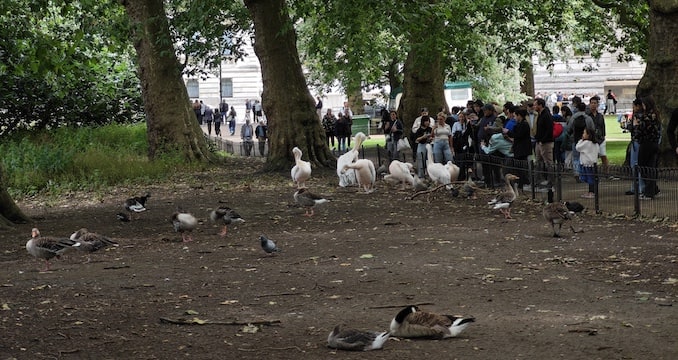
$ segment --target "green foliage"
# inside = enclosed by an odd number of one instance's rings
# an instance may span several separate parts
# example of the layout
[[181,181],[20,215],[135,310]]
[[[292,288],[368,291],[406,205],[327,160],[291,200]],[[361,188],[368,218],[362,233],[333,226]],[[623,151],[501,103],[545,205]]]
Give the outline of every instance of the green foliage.
[[145,124],[125,125],[119,123],[101,127],[62,128],[17,134],[7,141],[0,144],[0,151],[3,155],[1,161],[6,173],[9,190],[14,196],[44,192],[59,193],[65,191],[79,189],[98,189],[105,186],[133,181],[161,179],[172,173],[190,166],[185,163],[180,153],[167,155],[151,163],[147,157],[148,147]]

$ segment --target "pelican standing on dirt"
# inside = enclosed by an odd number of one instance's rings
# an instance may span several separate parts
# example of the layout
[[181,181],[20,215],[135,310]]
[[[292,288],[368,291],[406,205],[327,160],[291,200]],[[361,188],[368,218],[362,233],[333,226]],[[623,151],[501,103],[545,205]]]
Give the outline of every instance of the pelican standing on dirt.
[[391,321],[390,330],[391,336],[407,338],[416,338],[421,337],[441,339],[445,338],[456,337],[467,328],[469,324],[476,320],[471,317],[465,317],[446,315],[442,315],[421,311],[417,306],[411,305],[401,310]]
[[38,229],[33,227],[31,237],[26,244],[26,249],[28,253],[37,258],[45,260],[45,268],[40,271],[48,271],[50,265],[49,260],[53,258],[58,258],[72,247],[74,243],[73,241],[67,238],[46,237],[42,237]]
[[352,163],[344,165],[343,172],[344,173],[349,169],[355,170],[356,178],[359,186],[363,188],[366,194],[372,193],[375,190],[376,172],[374,164],[371,160],[367,159],[359,159]]
[[342,350],[355,351],[367,351],[381,349],[390,336],[389,332],[362,331],[337,325],[329,335],[327,341],[328,347]]
[[354,140],[354,144],[353,149],[340,156],[337,160],[337,174],[339,178],[339,186],[344,187],[352,186],[358,184],[355,171],[351,169],[345,172],[341,172],[343,171],[345,165],[350,164],[354,162],[358,159],[360,149],[366,137],[365,133],[360,132],[355,135]]
[[106,247],[111,246],[117,247],[118,243],[105,236],[90,232],[86,228],[82,228],[70,236],[70,240],[75,242],[72,247],[80,251],[87,253],[87,261],[84,263],[88,263],[91,261],[90,254]]
[[188,242],[193,241],[191,236],[191,232],[197,227],[198,221],[192,214],[183,212],[177,212],[179,211],[173,213],[170,219],[173,225],[174,231],[182,234],[182,242]]
[[302,188],[306,187],[305,182],[310,178],[312,171],[311,165],[309,161],[304,161],[301,159],[302,155],[302,151],[298,147],[294,147],[292,150],[295,158],[295,164],[291,170],[291,176],[297,188]]
[[[303,215],[309,217],[314,215],[314,206],[325,203],[330,200],[317,195],[310,192],[305,188],[301,188],[296,191],[294,195],[294,200],[300,205],[306,208],[306,213]],[[310,208],[310,213],[308,212]]]
[[[451,171],[443,164],[434,162],[432,146],[430,144],[426,144],[427,156],[426,170],[431,180],[436,183],[440,185],[448,185],[452,182],[450,177]],[[457,169],[457,176],[458,174],[458,167]]]
[[505,191],[500,193],[492,200],[487,205],[494,205],[492,209],[499,209],[506,219],[511,219],[510,209],[512,202],[516,199],[517,195],[517,190],[514,181],[520,179],[515,175],[509,173],[505,175],[505,179],[508,189]]
[[214,222],[221,223],[224,225],[219,235],[226,236],[228,230],[227,227],[228,225],[233,224],[244,223],[245,221],[237,212],[230,208],[225,206],[220,206],[220,207],[210,212],[210,219]]

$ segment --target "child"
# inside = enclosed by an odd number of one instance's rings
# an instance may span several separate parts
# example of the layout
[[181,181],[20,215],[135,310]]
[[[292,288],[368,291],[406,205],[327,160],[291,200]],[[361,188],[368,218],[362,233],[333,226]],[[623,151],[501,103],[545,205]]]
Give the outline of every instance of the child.
[[578,142],[575,147],[580,154],[580,162],[581,170],[580,179],[588,184],[588,193],[582,194],[581,198],[594,198],[594,166],[597,161],[599,150],[599,145],[595,141],[595,130],[588,127],[584,129],[582,137]]

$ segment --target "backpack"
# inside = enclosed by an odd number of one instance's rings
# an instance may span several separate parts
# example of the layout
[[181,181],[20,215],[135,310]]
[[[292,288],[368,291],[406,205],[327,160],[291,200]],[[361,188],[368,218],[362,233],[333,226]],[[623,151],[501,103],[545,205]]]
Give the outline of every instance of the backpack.
[[563,127],[562,123],[558,122],[554,122],[553,125],[553,139],[555,139],[559,137],[562,133],[563,131]]

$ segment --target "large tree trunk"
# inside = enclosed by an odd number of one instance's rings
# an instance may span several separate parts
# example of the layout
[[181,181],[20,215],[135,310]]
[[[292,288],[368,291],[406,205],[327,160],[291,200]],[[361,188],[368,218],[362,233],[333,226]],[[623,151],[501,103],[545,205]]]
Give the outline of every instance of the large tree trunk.
[[284,0],[246,0],[245,4],[249,11],[254,23],[255,35],[254,49],[261,65],[263,85],[262,102],[268,121],[270,150],[267,161],[267,168],[272,170],[289,169],[293,161],[292,149],[296,146],[302,150],[304,158],[316,166],[334,167],[336,161],[326,145],[324,131],[315,109],[315,102],[309,91],[302,69],[296,45],[296,34]]
[[209,151],[203,133],[198,124],[192,110],[185,85],[181,77],[180,67],[174,51],[168,23],[162,0],[121,0],[127,11],[135,37],[134,44],[138,57],[138,65],[147,124],[147,133],[149,145],[149,158],[152,160],[166,153],[180,152],[189,161],[204,161],[216,159]]
[[442,53],[420,45],[413,45],[407,56],[404,66],[403,95],[401,99],[398,112],[400,117],[405,125],[405,133],[409,135],[415,119],[420,115],[420,111],[422,107],[427,107],[429,111],[429,115],[432,119],[431,124],[435,123],[436,115],[440,108],[447,108],[446,101],[444,95],[444,81],[443,72],[441,67]]
[[660,149],[660,165],[667,167],[677,166],[675,152],[670,148],[665,132],[672,110],[678,107],[678,1],[672,0],[649,0],[650,10],[650,30],[648,44],[647,67],[637,89],[637,96],[652,95],[657,105],[664,130],[662,143]]
[[7,191],[7,185],[4,173],[4,169],[0,165],[0,228],[10,226],[13,224],[30,222],[30,218],[23,214]]
[[521,77],[520,86],[521,92],[527,95],[531,98],[534,98],[535,94],[534,71],[532,60],[531,56],[530,59],[521,62],[520,67],[520,71]]

